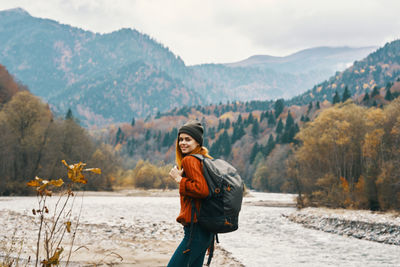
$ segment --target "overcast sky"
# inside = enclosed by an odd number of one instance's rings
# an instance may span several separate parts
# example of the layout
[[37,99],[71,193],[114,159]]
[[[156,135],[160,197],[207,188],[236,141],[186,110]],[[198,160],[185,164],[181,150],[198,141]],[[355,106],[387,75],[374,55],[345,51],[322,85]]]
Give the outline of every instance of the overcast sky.
[[174,53],[182,58],[187,65],[206,63],[225,63],[239,61],[256,54],[284,56],[302,49],[318,46],[381,46],[388,42],[400,38],[400,0],[395,0],[0,0],[0,10],[18,7],[23,8],[33,16],[53,19],[61,23],[78,27],[95,32],[108,33],[123,28],[132,28],[147,34],[167,47]]

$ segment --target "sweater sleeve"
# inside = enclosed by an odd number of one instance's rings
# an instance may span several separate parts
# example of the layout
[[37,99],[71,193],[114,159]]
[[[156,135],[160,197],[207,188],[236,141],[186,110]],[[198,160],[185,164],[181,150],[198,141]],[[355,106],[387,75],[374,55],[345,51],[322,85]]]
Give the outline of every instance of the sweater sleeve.
[[208,186],[202,172],[202,166],[200,160],[192,156],[188,156],[183,159],[182,164],[185,175],[180,182],[179,191],[181,195],[190,197],[195,198],[204,198],[208,196],[209,192]]

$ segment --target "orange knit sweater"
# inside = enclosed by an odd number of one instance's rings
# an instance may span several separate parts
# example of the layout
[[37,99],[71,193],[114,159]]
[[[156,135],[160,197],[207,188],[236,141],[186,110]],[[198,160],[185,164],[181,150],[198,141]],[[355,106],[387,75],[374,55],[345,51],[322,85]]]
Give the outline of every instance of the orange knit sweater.
[[[181,206],[180,213],[176,220],[181,224],[186,225],[191,222],[191,212],[192,208],[191,203],[192,199],[194,199],[196,208],[200,210],[201,199],[207,197],[209,193],[208,185],[203,175],[202,170],[202,163],[196,158],[192,156],[187,156],[183,158],[182,165],[184,172],[184,176],[180,182],[179,188],[180,198],[180,204]],[[194,214],[194,222],[197,222],[196,214]]]

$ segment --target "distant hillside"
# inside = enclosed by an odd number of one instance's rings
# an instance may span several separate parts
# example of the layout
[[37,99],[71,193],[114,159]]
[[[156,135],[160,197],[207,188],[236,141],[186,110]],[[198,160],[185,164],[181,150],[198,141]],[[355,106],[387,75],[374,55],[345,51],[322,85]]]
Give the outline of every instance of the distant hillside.
[[315,86],[310,90],[292,99],[289,103],[296,104],[304,104],[313,101],[322,101],[326,100],[331,101],[336,91],[342,95],[346,87],[347,87],[351,95],[355,96],[355,97],[364,95],[366,93],[371,93],[375,87],[379,90],[388,87],[390,88],[395,82],[400,80],[400,39],[386,44],[384,47],[377,50],[364,59],[356,62],[353,65],[342,72],[338,72],[328,80],[325,81]]
[[[155,90],[147,90],[148,83],[153,84],[158,84],[158,89],[162,91],[168,90],[172,97],[180,94],[189,96],[180,99],[180,103],[185,105],[202,103],[199,97],[179,81],[175,81],[171,76],[184,76],[186,68],[182,60],[177,57],[166,48],[146,35],[130,29],[124,29],[108,34],[98,34],[61,24],[52,20],[35,18],[22,9],[14,9],[0,12],[0,41],[2,48],[0,55],[0,62],[5,65],[12,74],[29,86],[32,92],[50,102],[54,110],[64,113],[70,107],[85,124],[96,123],[91,119],[98,116],[110,121],[125,121],[127,116],[145,116],[159,110],[169,109],[177,105],[176,101],[165,101],[169,104],[164,104],[165,94],[160,94]],[[128,107],[120,104],[124,97],[140,99],[142,93],[152,102],[144,102],[139,105],[132,103]],[[109,84],[129,85],[133,87],[115,88],[117,90],[125,90],[126,95],[115,95]],[[109,108],[101,107],[104,102],[114,108],[114,114],[108,112]],[[135,65],[142,64],[142,70],[136,73]],[[86,94],[87,89],[82,91],[82,88],[91,88],[90,96]],[[93,104],[81,109],[77,108],[88,103]],[[162,104],[154,106],[155,101]],[[145,72],[143,68],[150,69]]]
[[[349,68],[342,72],[338,72],[329,80],[315,87],[319,89],[316,93],[310,92],[289,100],[279,99],[274,101],[270,100],[241,102],[235,101],[225,104],[201,105],[178,107],[145,120],[139,119],[130,123],[119,124],[108,128],[109,134],[99,133],[106,143],[111,144],[122,157],[127,158],[132,165],[142,159],[148,159],[153,162],[173,163],[175,159],[175,148],[178,128],[188,120],[197,119],[205,126],[204,145],[209,148],[211,155],[217,158],[224,158],[233,164],[238,170],[248,186],[259,190],[294,192],[295,186],[289,175],[290,166],[286,164],[304,143],[305,137],[296,134],[316,122],[320,125],[316,133],[311,127],[308,135],[317,138],[324,134],[325,138],[339,147],[346,143],[350,152],[359,153],[362,149],[354,150],[349,139],[345,138],[339,144],[337,133],[352,131],[351,137],[371,138],[368,142],[379,144],[374,135],[354,134],[362,123],[365,129],[372,132],[374,128],[366,127],[374,122],[382,123],[382,112],[398,109],[400,92],[400,41],[394,41],[377,50],[364,60],[356,62]],[[391,121],[387,126],[386,132],[392,134],[397,133],[393,125],[397,125],[397,111],[384,120]],[[317,144],[315,153],[323,152],[326,140]],[[351,165],[352,157],[340,161],[337,166],[343,163]],[[331,162],[331,149],[328,147],[327,162]],[[303,158],[306,162],[312,155]],[[322,172],[332,170],[323,168]],[[376,145],[367,145],[368,149]],[[347,121],[341,124],[344,117]],[[356,86],[362,84],[362,88]],[[353,170],[349,166],[347,170]],[[333,183],[329,182],[328,187]]]
[[316,48],[306,49],[285,57],[277,57],[265,55],[257,55],[236,63],[218,64],[209,64],[199,65],[191,67],[198,76],[212,85],[213,90],[220,93],[219,98],[225,100],[239,100],[244,101],[282,98],[291,98],[303,92],[309,88],[333,75],[337,71],[341,71],[353,64],[354,60],[359,60],[365,58],[370,53],[376,49],[376,47],[363,47],[359,48],[341,47],[318,47]]
[[[112,122],[130,121],[132,117],[146,117],[178,107],[239,100],[241,101],[274,99],[283,97],[288,98],[300,93],[332,75],[338,66],[345,65],[356,59],[361,59],[369,48],[353,49],[349,48],[311,49],[297,53],[287,57],[288,62],[267,63],[264,59],[257,64],[253,62],[230,64],[209,64],[187,67],[182,60],[163,45],[153,40],[147,35],[131,29],[123,29],[107,34],[99,34],[62,24],[52,20],[32,17],[22,9],[0,10],[0,40],[1,46],[0,61],[12,74],[29,87],[32,92],[50,103],[53,111],[64,116],[69,107],[84,125],[101,125]],[[297,69],[287,67],[297,65]]]
[[167,110],[177,107],[181,104],[191,105],[195,105],[204,101],[192,90],[185,87],[180,80],[171,78],[164,72],[142,62],[138,61],[109,72],[109,73],[93,77],[76,83],[56,96],[49,99],[49,102],[55,105],[54,109],[65,110],[70,107],[74,107],[78,114],[86,119],[86,124],[96,126],[113,123],[117,121],[122,122],[130,121],[135,117],[145,117],[150,114],[155,114],[160,111]]
[[311,71],[328,71],[332,73],[343,70],[347,67],[351,66],[355,60],[359,60],[364,58],[379,47],[362,47],[358,48],[346,47],[316,47],[314,48],[306,49],[284,57],[277,57],[265,55],[258,55],[252,56],[245,60],[238,62],[225,64],[226,66],[233,67],[256,67],[266,69],[272,69],[283,72],[300,74],[301,73],[305,73]]

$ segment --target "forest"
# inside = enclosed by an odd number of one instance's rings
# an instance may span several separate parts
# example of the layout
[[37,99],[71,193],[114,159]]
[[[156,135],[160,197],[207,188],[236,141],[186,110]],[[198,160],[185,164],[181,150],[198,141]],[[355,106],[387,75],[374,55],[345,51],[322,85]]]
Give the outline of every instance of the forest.
[[178,128],[188,120],[197,119],[205,126],[204,143],[213,157],[226,159],[236,167],[246,183],[247,187],[262,191],[299,193],[299,206],[322,206],[379,210],[400,209],[400,178],[395,169],[399,162],[400,112],[399,81],[392,82],[361,95],[355,96],[346,88],[341,95],[336,91],[330,101],[311,101],[306,105],[290,105],[282,99],[271,101],[230,102],[203,106],[182,107],[145,119],[134,119],[129,123],[111,125],[106,129],[83,129],[70,110],[62,117],[56,117],[45,103],[29,92],[28,88],[15,81],[2,65],[0,71],[0,160],[0,195],[30,194],[24,183],[36,176],[48,179],[58,179],[64,175],[61,160],[69,162],[83,162],[102,169],[102,174],[89,179],[86,190],[110,190],[129,187],[142,188],[176,188],[176,184],[167,175],[175,160],[175,144]]
[[354,104],[351,100],[336,105],[324,111],[313,121],[306,124],[300,131],[296,137],[301,144],[295,151],[288,162],[288,173],[295,182],[298,191],[304,196],[300,201],[302,205],[320,205],[332,207],[354,208],[376,210],[386,210],[393,209],[400,210],[400,176],[396,166],[400,164],[400,99],[398,98],[383,108],[372,107],[368,108]]
[[[114,145],[119,154],[132,160],[131,164],[142,158],[147,158],[160,168],[166,163],[172,164],[174,160],[175,142],[178,127],[188,120],[199,119],[206,128],[204,143],[209,149],[212,156],[226,159],[238,169],[248,187],[262,191],[299,193],[299,206],[324,206],[378,210],[399,209],[400,193],[400,180],[394,169],[398,160],[399,140],[397,134],[400,120],[399,95],[400,82],[396,81],[381,87],[376,86],[371,92],[354,97],[346,87],[342,95],[336,91],[330,101],[315,101],[303,106],[287,105],[283,99],[272,101],[237,102],[217,105],[186,107],[157,115],[155,119],[141,120],[133,119],[131,123],[120,125],[111,130],[105,142]],[[133,176],[132,171],[123,173],[124,180],[120,180],[122,186],[132,184]],[[136,166],[131,168],[142,168],[143,162]]]
[[86,190],[112,190],[112,175],[118,163],[113,151],[112,147],[96,142],[85,129],[80,126],[70,113],[66,114],[65,118],[56,118],[50,110],[48,105],[44,103],[37,97],[31,94],[26,87],[16,82],[4,67],[0,65],[0,177],[0,195],[25,195],[33,192],[25,185],[28,181],[33,179],[37,176],[41,178],[52,179],[57,179],[65,176],[65,168],[61,161],[74,162],[84,162],[93,166],[99,166],[103,171],[101,175],[93,175],[93,179],[89,179]]

